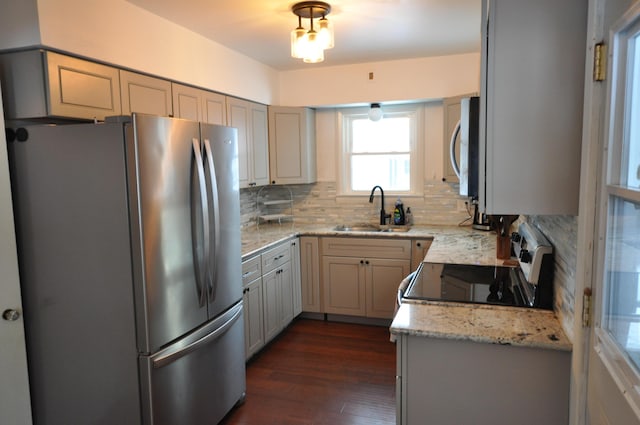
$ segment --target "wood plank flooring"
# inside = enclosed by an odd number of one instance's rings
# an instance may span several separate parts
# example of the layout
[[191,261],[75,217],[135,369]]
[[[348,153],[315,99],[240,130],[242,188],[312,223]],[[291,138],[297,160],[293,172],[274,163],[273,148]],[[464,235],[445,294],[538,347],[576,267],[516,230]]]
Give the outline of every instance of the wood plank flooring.
[[232,411],[221,424],[234,425],[395,425],[395,344],[389,342],[389,332],[387,327],[371,326],[331,322],[307,319],[298,319],[281,335],[247,364],[247,393],[245,403]]

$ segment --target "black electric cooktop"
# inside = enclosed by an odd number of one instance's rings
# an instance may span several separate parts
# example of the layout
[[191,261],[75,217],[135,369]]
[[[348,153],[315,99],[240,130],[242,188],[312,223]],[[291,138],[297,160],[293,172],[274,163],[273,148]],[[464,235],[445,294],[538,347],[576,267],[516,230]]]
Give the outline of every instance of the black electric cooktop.
[[404,299],[444,301],[528,307],[532,307],[534,294],[529,293],[536,290],[524,280],[519,267],[434,263],[422,263],[411,280],[404,294]]

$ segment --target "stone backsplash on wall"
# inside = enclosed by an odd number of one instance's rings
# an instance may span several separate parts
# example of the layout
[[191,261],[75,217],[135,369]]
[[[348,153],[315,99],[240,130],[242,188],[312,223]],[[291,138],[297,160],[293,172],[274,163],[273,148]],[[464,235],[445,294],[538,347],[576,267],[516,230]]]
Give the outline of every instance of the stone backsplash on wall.
[[547,238],[553,247],[555,263],[554,274],[554,308],[569,339],[573,341],[573,324],[575,313],[575,300],[577,248],[577,216],[553,215],[555,216],[528,216],[524,218],[539,229]]
[[[288,199],[290,190],[293,201],[293,218],[296,223],[305,224],[350,224],[366,222],[371,223],[379,223],[380,199],[380,192],[376,191],[373,203],[369,203],[369,196],[337,196],[336,182],[319,182],[314,184],[279,186],[242,189],[240,193],[241,203],[241,222],[243,226],[255,225],[259,211],[263,214],[265,207],[258,199]],[[470,224],[470,215],[465,211],[458,211],[458,202],[466,200],[457,194],[458,185],[439,181],[426,181],[424,187],[424,195],[420,197],[408,197],[402,199],[405,209],[411,208],[415,224],[432,225],[447,225]],[[385,210],[388,214],[392,213],[397,197],[385,193]],[[279,206],[285,214],[290,205],[284,204]],[[270,207],[273,213],[276,207]]]

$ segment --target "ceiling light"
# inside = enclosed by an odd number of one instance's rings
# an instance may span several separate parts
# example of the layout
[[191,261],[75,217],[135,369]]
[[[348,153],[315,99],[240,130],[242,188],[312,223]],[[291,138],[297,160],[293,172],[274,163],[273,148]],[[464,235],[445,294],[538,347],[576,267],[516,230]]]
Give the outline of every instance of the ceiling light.
[[371,121],[380,121],[383,117],[383,113],[382,111],[379,103],[372,103],[370,107],[370,109],[368,113],[368,116]]
[[[334,47],[334,37],[332,24],[326,17],[331,11],[331,7],[328,3],[317,1],[305,1],[293,5],[291,9],[294,14],[298,17],[298,25],[291,33],[291,56],[295,58],[300,58],[307,63],[315,63],[324,61],[324,50],[329,49]],[[307,30],[303,25],[302,19],[309,19],[309,29]],[[316,24],[314,29],[314,20],[317,20]]]

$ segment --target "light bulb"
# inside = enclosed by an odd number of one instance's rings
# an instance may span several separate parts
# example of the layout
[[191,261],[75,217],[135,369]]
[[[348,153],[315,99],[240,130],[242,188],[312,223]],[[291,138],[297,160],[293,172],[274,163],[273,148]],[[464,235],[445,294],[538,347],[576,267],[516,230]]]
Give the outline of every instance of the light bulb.
[[306,31],[303,27],[299,27],[291,31],[291,56],[295,58],[302,58],[304,54],[304,45],[306,41]]
[[303,61],[306,63],[316,63],[324,61],[324,50],[318,39],[318,34],[314,30],[310,30],[307,34],[305,38],[306,39],[304,56],[303,57]]
[[318,33],[318,37],[324,49],[330,49],[334,47],[334,34],[333,27],[332,23],[323,16],[318,22],[318,26],[319,28]]

